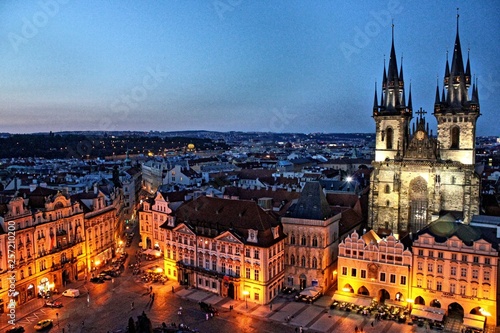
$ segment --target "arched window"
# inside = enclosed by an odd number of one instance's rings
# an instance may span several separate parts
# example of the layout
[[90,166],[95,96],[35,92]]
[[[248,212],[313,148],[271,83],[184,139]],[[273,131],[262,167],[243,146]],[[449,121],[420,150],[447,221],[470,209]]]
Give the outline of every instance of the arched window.
[[313,269],[317,269],[317,261],[316,257],[313,257],[312,260],[312,267]]
[[306,260],[305,256],[302,256],[301,259],[301,265],[302,267],[306,267]]
[[304,246],[306,245],[306,236],[304,235],[302,235],[301,240],[301,245]]
[[317,247],[318,245],[318,241],[316,236],[314,236],[312,241],[312,245],[313,247]]
[[295,256],[292,254],[290,257],[290,265],[295,265]]
[[385,185],[385,188],[384,192],[386,193],[390,193],[391,189],[390,190],[390,185],[386,184],[388,185]]
[[295,235],[292,233],[290,237],[290,244],[294,245],[295,243]]
[[450,149],[459,149],[460,133],[460,128],[457,126],[455,126],[451,128],[450,139],[451,137],[451,142]]
[[393,138],[394,134],[393,133],[393,129],[389,127],[389,128],[386,129],[386,149],[393,149]]

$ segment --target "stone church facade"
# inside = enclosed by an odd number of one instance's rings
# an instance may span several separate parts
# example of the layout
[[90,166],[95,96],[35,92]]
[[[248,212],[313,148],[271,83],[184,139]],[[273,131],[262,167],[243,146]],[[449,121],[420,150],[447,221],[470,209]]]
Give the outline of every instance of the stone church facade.
[[[369,226],[382,235],[416,232],[446,213],[451,213],[459,220],[468,223],[474,214],[479,214],[480,178],[475,172],[475,150],[476,122],[480,114],[477,84],[471,80],[470,59],[464,67],[457,22],[457,30],[451,66],[447,59],[442,90],[436,87],[435,105],[433,114],[437,121],[437,134],[433,136],[425,117],[427,112],[421,109],[415,112],[416,116],[414,121],[411,92],[405,85],[402,63],[398,69],[393,35],[388,68],[384,67],[380,102],[375,89],[373,112],[376,128],[375,159],[373,163],[374,171],[371,176],[371,189],[369,201]],[[406,99],[406,89],[410,93]]]

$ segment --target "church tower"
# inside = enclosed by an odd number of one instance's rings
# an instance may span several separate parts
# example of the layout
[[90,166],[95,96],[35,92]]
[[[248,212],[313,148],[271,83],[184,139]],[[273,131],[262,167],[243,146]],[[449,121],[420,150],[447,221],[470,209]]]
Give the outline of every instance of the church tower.
[[476,122],[480,114],[479,101],[476,83],[472,83],[472,91],[468,92],[471,86],[471,79],[470,60],[468,55],[467,63],[464,69],[462,53],[459,35],[459,16],[457,13],[457,27],[455,43],[452,58],[451,69],[447,58],[445,70],[443,91],[441,99],[439,97],[439,86],[437,87],[434,112],[438,124],[437,131],[437,137],[440,145],[441,157],[445,160],[449,160],[458,161],[467,165],[475,165],[475,150]]
[[472,83],[471,99],[468,90],[471,85],[470,66],[469,59],[464,69],[457,25],[457,32],[451,68],[447,61],[443,97],[439,96],[439,86],[436,92],[434,114],[438,121],[438,129],[437,136],[433,135],[425,118],[426,111],[421,108],[415,112],[417,116],[411,125],[413,117],[411,87],[406,105],[402,65],[398,74],[394,45],[394,28],[388,70],[384,67],[381,100],[379,104],[375,93],[373,115],[376,125],[375,159],[372,164],[374,169],[371,175],[369,207],[369,226],[380,235],[401,234],[416,232],[443,215],[450,214],[450,218],[468,223],[474,214],[479,214],[479,178],[474,168],[476,121],[479,116],[479,107],[477,85]]
[[398,74],[398,69],[395,49],[394,44],[394,25],[392,28],[392,42],[389,60],[389,64],[387,72],[384,62],[384,67],[382,85],[382,90],[380,104],[378,103],[376,86],[375,91],[373,110],[373,115],[376,125],[376,134],[375,161],[383,161],[387,159],[393,159],[404,150],[409,138],[409,123],[412,117],[411,105],[407,106],[405,100],[405,92],[402,63]]

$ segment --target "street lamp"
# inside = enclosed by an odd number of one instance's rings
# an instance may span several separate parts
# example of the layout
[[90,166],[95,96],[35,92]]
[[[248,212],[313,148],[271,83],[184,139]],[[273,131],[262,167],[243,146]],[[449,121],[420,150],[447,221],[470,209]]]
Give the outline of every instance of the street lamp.
[[243,291],[243,295],[245,295],[245,299],[246,309],[248,309],[248,301],[249,291],[245,290]]

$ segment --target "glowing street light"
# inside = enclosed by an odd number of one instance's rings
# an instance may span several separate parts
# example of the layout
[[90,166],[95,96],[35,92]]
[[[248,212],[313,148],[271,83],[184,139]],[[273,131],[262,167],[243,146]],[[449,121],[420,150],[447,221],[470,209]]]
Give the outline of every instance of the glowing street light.
[[245,295],[245,299],[246,309],[248,309],[248,301],[249,291],[245,290],[243,291],[243,295]]

